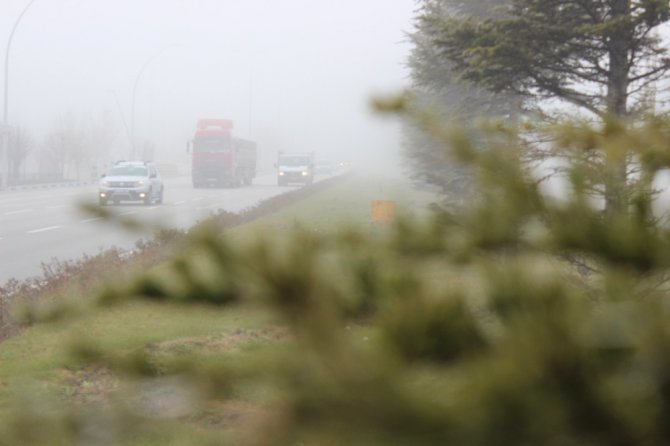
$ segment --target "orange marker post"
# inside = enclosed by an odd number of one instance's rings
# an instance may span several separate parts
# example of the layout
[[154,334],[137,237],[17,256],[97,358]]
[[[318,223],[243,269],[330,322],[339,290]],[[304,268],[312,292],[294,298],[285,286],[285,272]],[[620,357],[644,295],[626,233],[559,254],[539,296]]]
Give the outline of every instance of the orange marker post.
[[395,217],[396,207],[395,201],[385,200],[372,200],[372,209],[371,218],[373,223],[389,223],[393,221]]

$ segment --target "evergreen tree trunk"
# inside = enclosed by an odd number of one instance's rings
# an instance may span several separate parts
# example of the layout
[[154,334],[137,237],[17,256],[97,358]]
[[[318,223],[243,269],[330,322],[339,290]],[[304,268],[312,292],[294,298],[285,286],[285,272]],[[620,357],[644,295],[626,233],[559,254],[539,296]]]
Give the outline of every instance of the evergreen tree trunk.
[[[607,112],[609,116],[618,120],[626,118],[630,68],[628,58],[629,51],[631,44],[631,37],[627,20],[630,16],[630,0],[611,0],[612,21],[617,24],[610,33],[608,49],[609,55],[609,68],[607,94]],[[612,214],[623,210],[626,202],[627,162],[625,153],[607,153],[607,158],[605,191],[606,207],[606,214]]]

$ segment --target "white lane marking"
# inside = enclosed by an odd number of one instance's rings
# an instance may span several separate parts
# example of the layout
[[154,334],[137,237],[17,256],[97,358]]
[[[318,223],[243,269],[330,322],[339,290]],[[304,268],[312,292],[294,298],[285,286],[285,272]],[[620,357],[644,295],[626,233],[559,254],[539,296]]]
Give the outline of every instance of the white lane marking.
[[12,215],[24,213],[31,212],[34,210],[30,209],[22,209],[24,210],[19,210],[6,212],[2,215]]
[[88,223],[100,220],[102,220],[102,217],[95,217],[97,218],[92,218],[81,220],[80,223]]
[[56,205],[54,206],[47,206],[46,210],[47,209],[58,209],[67,207],[70,205]]
[[51,227],[46,227],[29,231],[27,231],[28,234],[32,234],[44,232],[52,230],[58,229],[62,226],[49,226]]
[[139,211],[127,211],[129,212],[120,213],[116,216],[123,216],[135,214]]
[[192,201],[201,201],[205,199],[207,197],[202,196],[204,197],[198,197],[191,200]]
[[173,205],[180,205],[185,203],[185,201],[176,201],[178,202],[174,202]]

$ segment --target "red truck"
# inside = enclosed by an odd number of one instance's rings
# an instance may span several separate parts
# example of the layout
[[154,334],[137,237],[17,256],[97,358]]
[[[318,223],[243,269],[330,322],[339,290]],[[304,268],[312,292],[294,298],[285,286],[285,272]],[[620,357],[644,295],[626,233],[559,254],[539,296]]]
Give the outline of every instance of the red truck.
[[256,173],[257,150],[255,142],[234,137],[232,133],[233,121],[226,119],[198,119],[194,137],[188,147],[192,147],[192,178],[193,186],[197,188],[212,185],[225,185],[235,187],[242,185],[250,185]]

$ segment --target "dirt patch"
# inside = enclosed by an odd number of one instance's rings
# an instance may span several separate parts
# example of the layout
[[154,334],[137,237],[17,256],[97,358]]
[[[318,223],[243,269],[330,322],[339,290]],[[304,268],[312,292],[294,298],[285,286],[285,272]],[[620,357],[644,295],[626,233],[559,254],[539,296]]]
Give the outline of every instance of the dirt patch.
[[75,370],[69,369],[60,369],[57,379],[57,383],[61,388],[62,394],[64,398],[75,404],[105,403],[109,401],[110,397],[119,387],[120,380],[107,369],[99,366],[90,366],[84,368]]
[[[242,328],[213,335],[189,337],[145,345],[144,349],[154,357],[177,356],[184,353],[195,354],[229,353],[237,351],[245,345],[258,342],[263,343],[281,342],[287,339],[289,335],[287,329],[282,327],[266,327],[257,329]],[[114,393],[120,390],[121,380],[108,369],[100,365],[92,365],[77,369],[61,369],[56,379],[56,384],[60,387],[63,398],[75,404],[104,403],[109,402]],[[233,417],[235,411],[229,413],[227,417]]]
[[288,338],[288,330],[281,327],[266,327],[258,329],[241,328],[213,335],[207,336],[190,337],[177,339],[150,345],[149,350],[153,353],[162,354],[172,354],[184,352],[198,353],[233,352],[237,351],[242,346],[247,345],[252,342],[279,342]]

